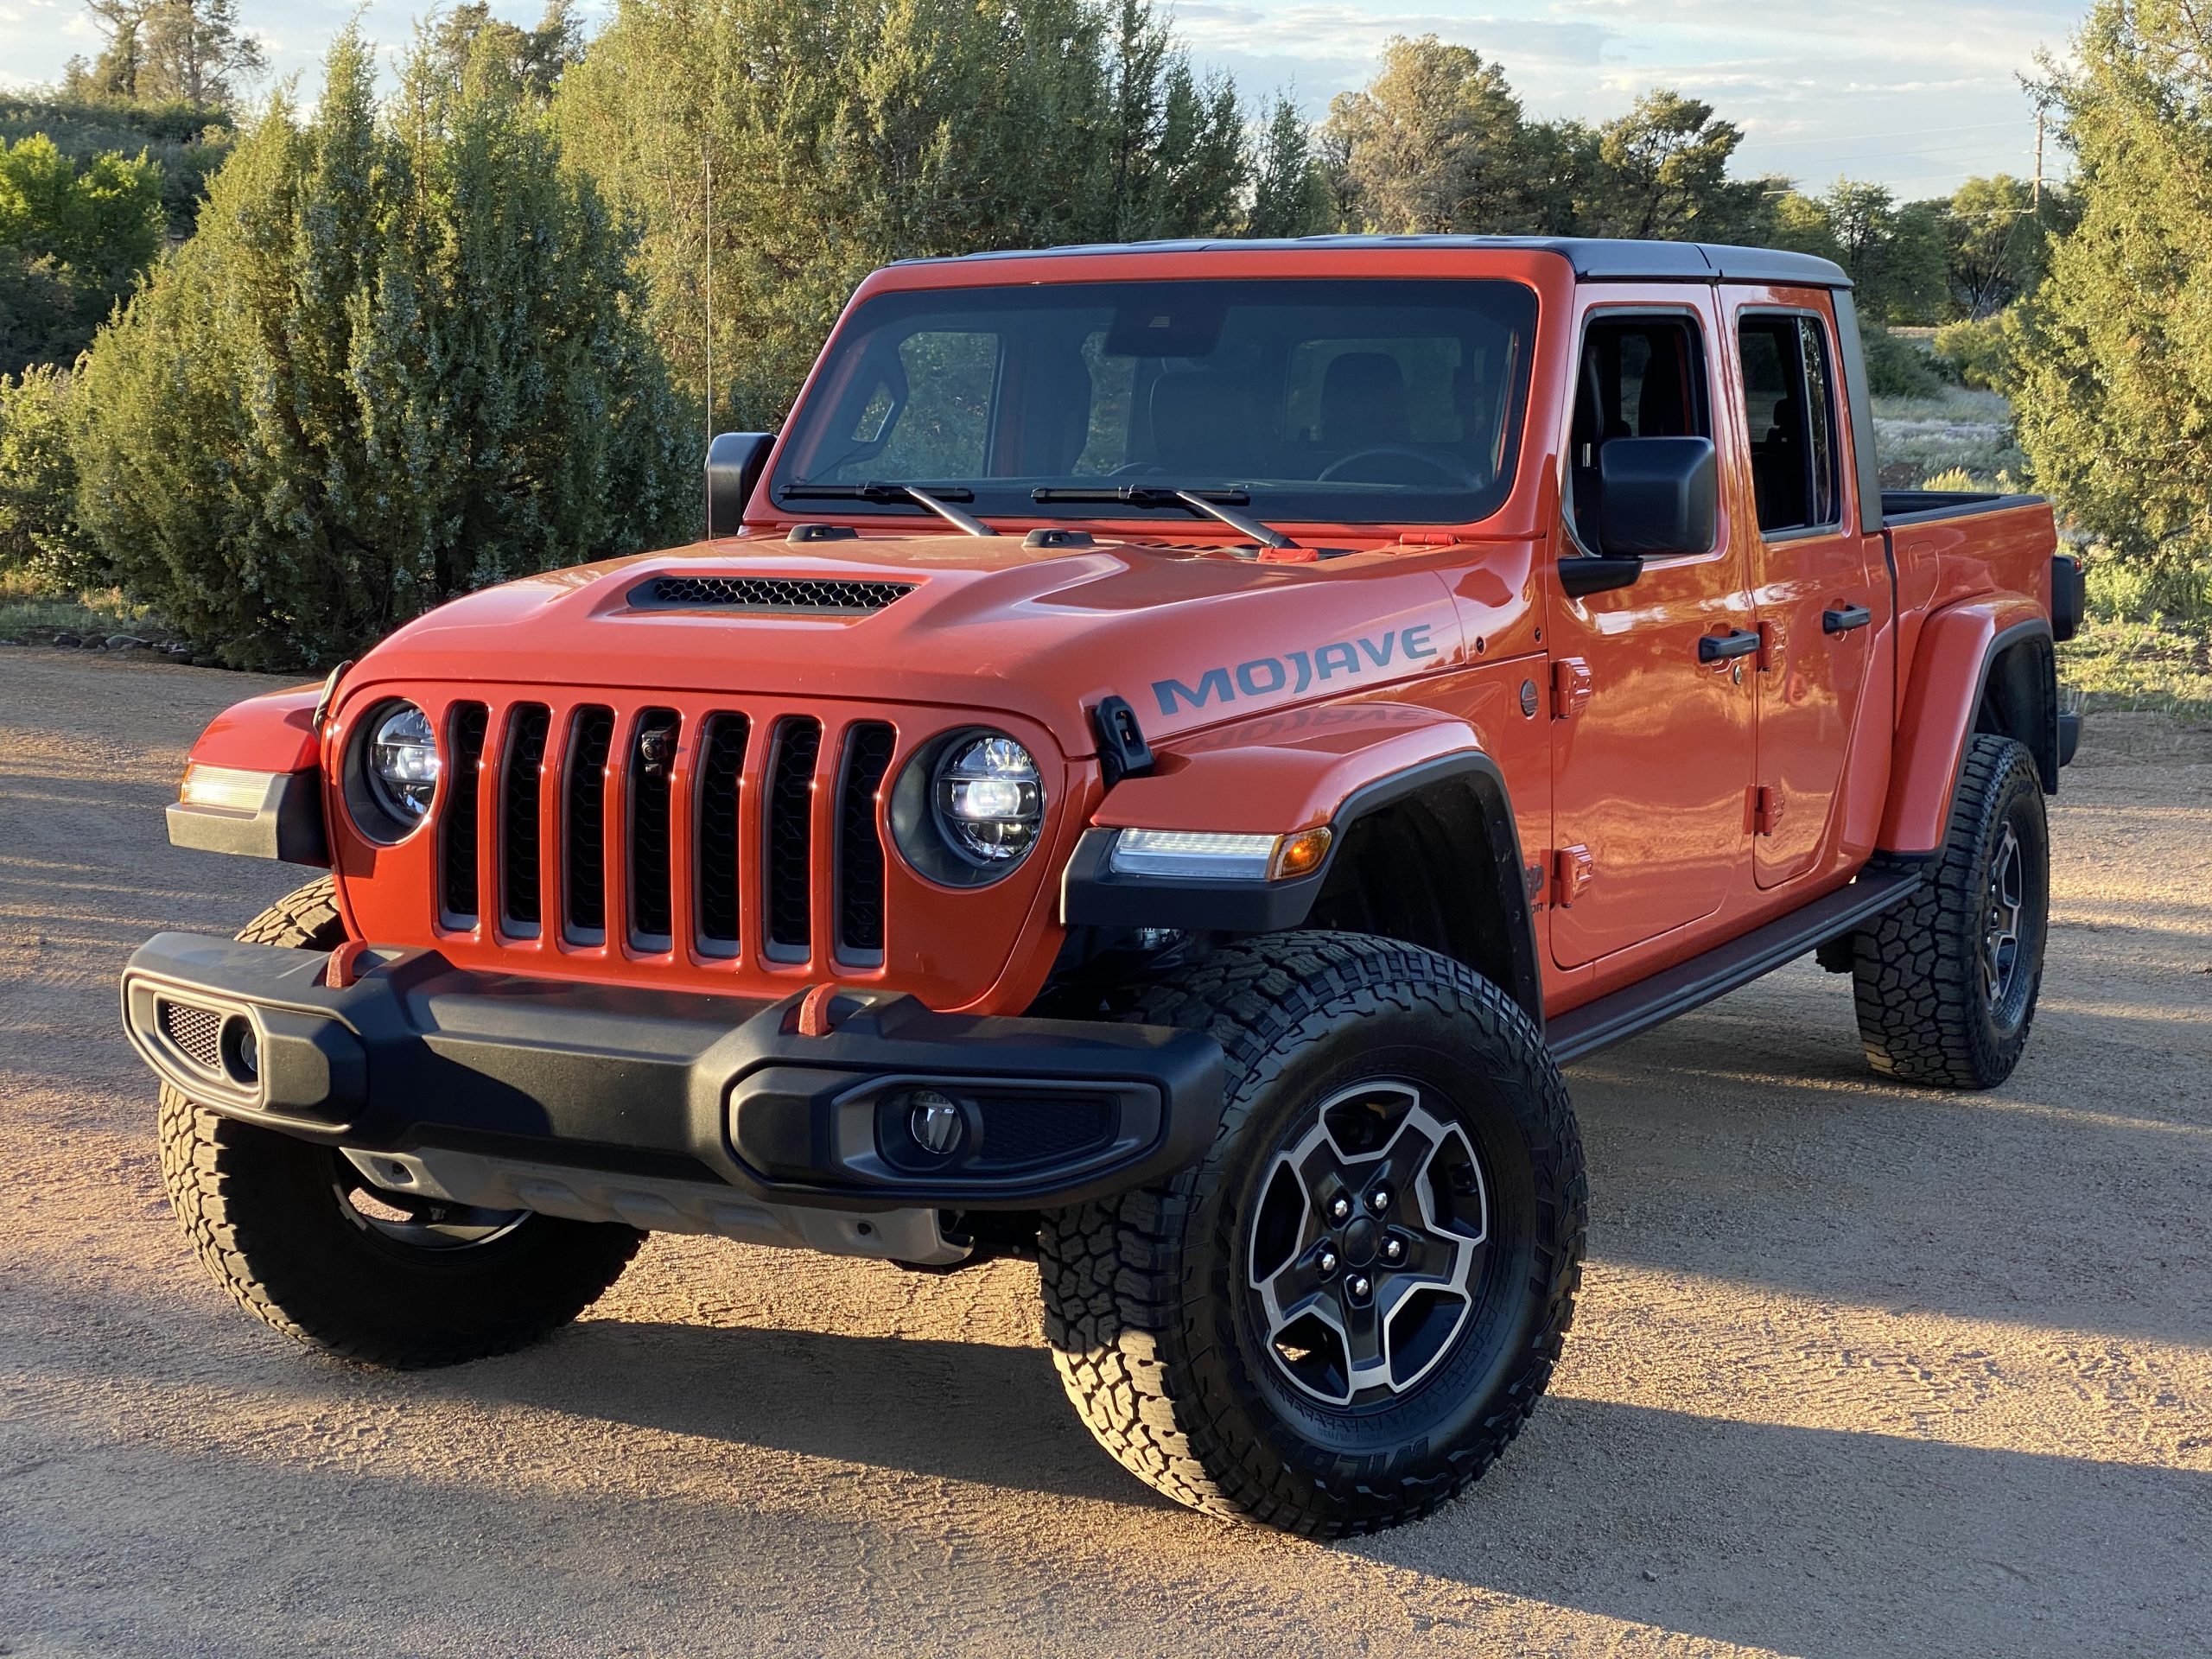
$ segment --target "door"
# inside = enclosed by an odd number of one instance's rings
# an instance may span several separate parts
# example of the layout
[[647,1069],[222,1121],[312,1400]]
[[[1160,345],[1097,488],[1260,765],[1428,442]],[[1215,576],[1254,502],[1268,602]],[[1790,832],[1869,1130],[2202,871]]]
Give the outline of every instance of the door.
[[[1728,497],[1724,491],[1717,543],[1702,554],[1648,560],[1632,586],[1576,599],[1554,588],[1550,613],[1555,854],[1550,883],[1553,957],[1561,967],[1577,967],[1713,914],[1743,879],[1753,752],[1751,660],[1741,649],[1755,640],[1740,539],[1730,533]],[[1564,501],[1561,562],[1597,549],[1599,456],[1607,441],[1629,436],[1716,436],[1712,372],[1715,315],[1702,295],[1699,303],[1593,308],[1586,318]],[[1724,474],[1735,464],[1723,445]]]
[[1833,335],[1824,302],[1820,309],[1744,307],[1734,317],[1739,403],[1749,458],[1750,510],[1735,515],[1752,575],[1752,596],[1761,639],[1756,675],[1756,792],[1752,802],[1754,874],[1761,888],[1778,886],[1817,869],[1839,804],[1842,775],[1880,621],[1866,541],[1855,531]]

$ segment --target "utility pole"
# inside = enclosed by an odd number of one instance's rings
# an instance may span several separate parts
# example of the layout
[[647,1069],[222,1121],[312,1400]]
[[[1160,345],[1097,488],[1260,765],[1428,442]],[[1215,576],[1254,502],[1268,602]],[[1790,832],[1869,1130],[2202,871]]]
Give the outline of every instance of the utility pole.
[[703,194],[702,232],[704,248],[704,406],[707,447],[712,446],[715,425],[714,404],[713,334],[714,285],[712,263],[712,188],[711,139],[702,142]]
[[2044,184],[2047,110],[2039,103],[2037,109],[2035,166],[2031,200],[2032,210],[2039,215]]

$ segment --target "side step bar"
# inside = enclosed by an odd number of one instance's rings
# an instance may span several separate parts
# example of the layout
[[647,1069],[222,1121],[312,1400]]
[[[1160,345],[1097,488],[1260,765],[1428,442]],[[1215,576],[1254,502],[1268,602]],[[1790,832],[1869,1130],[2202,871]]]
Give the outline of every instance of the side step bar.
[[1556,1063],[1565,1066],[1705,1004],[1800,957],[1822,943],[1904,902],[1922,885],[1923,873],[1917,867],[1871,871],[1852,884],[1706,953],[1623,989],[1570,1010],[1547,1022],[1547,1037]]

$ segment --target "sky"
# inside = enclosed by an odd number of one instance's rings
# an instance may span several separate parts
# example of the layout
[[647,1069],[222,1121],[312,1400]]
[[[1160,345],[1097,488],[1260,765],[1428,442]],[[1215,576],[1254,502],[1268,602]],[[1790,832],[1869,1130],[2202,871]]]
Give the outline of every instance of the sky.
[[[2035,111],[2018,78],[2034,72],[2038,51],[2063,54],[2088,0],[2017,0],[2006,4],[1891,4],[1853,0],[1477,0],[1476,3],[1392,4],[1388,0],[1179,0],[1173,12],[1198,61],[1229,70],[1249,97],[1284,85],[1316,116],[1335,93],[1363,83],[1389,36],[1433,33],[1500,62],[1532,115],[1605,119],[1624,111],[1643,90],[1662,85],[1704,99],[1745,130],[1738,174],[1781,173],[1816,191],[1842,175],[1887,184],[1903,199],[1946,194],[1967,176],[2004,170],[2027,177],[2035,163]],[[0,86],[17,87],[56,79],[72,54],[93,54],[99,44],[79,0],[0,0]],[[356,8],[352,0],[240,0],[241,21],[264,42],[277,73],[312,72],[323,48]],[[406,0],[375,0],[359,8],[372,40],[402,43],[422,6]],[[535,22],[541,0],[504,0],[493,10],[518,22]],[[605,0],[580,9],[595,24],[613,10]],[[2055,175],[2065,170],[2054,146],[2048,165]]]

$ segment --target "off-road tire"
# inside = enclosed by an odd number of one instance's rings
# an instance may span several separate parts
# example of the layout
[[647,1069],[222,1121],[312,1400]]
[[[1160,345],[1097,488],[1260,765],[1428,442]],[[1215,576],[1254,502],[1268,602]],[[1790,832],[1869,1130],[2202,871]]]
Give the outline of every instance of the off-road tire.
[[[1129,1470],[1165,1495],[1200,1511],[1324,1538],[1376,1530],[1425,1516],[1478,1478],[1517,1433],[1548,1383],[1571,1320],[1585,1240],[1588,1205],[1581,1144],[1567,1091],[1535,1027],[1502,989],[1452,960],[1393,941],[1354,934],[1296,932],[1242,942],[1147,989],[1127,1018],[1208,1032],[1226,1054],[1226,1109],[1208,1155],[1168,1183],[1046,1216],[1039,1246],[1046,1335],[1069,1398],[1100,1443]],[[1287,1389],[1238,1306],[1249,1208],[1258,1200],[1254,1168],[1346,1081],[1395,1073],[1433,1083],[1511,1154],[1487,1179],[1519,1182],[1497,1273],[1504,1300],[1497,1317],[1465,1327],[1430,1376],[1357,1427]]]
[[[1916,1084],[1967,1089],[1992,1088],[2009,1077],[2027,1043],[2037,1005],[2048,931],[2049,832],[2038,769],[2030,751],[2018,741],[1980,733],[1970,736],[1943,841],[1915,896],[1856,932],[1853,947],[1856,1015],[1867,1061],[1878,1072]],[[2017,839],[2023,884],[2023,914],[2013,976],[2005,996],[1992,999],[1984,975],[1993,867],[2008,828]]]
[[[501,1236],[461,1250],[426,1251],[399,1244],[352,1219],[338,1186],[338,1152],[208,1111],[164,1084],[159,1105],[160,1163],[166,1189],[177,1217],[210,1275],[246,1311],[320,1352],[365,1364],[400,1370],[447,1364],[512,1351],[535,1342],[575,1318],[614,1283],[644,1237],[628,1227],[530,1215]],[[346,936],[327,877],[294,893],[253,920],[238,937],[245,941],[313,950],[331,950]]]

